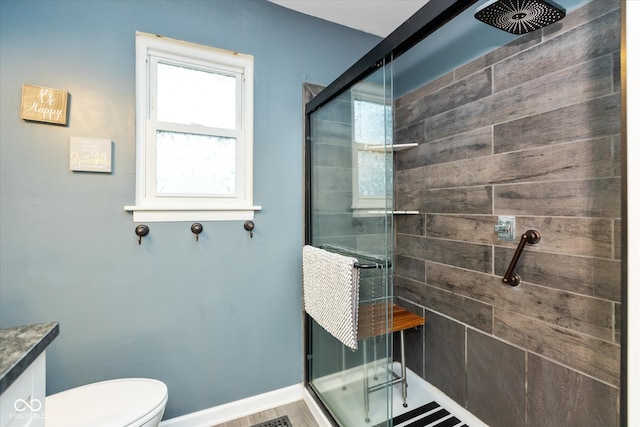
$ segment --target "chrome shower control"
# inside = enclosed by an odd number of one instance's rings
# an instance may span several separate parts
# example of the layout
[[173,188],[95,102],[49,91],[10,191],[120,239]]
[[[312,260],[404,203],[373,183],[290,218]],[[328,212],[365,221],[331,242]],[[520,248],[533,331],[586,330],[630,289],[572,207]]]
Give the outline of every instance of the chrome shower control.
[[498,216],[498,224],[494,226],[494,230],[498,235],[498,239],[511,241],[515,240],[515,216]]

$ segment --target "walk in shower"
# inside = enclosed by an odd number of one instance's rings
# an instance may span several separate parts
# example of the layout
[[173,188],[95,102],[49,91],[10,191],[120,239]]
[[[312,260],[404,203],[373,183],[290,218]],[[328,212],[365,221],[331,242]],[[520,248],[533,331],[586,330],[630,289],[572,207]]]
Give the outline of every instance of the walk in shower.
[[[431,2],[306,104],[306,244],[355,257],[370,268],[360,270],[361,306],[386,307],[371,318],[359,317],[361,329],[374,319],[385,318],[385,333],[363,335],[357,352],[347,349],[310,319],[306,320],[306,385],[339,426],[352,427],[387,425],[490,426],[624,426],[625,377],[620,364],[624,350],[624,256],[622,204],[624,138],[621,134],[622,97],[621,4],[620,0],[578,0],[485,2],[440,0]],[[513,34],[488,25],[475,15],[490,7],[501,11],[507,2],[510,6],[547,7],[561,11],[543,27],[524,34]],[[393,305],[425,318],[425,325],[393,335]],[[383,386],[395,381],[403,358],[410,378],[408,406],[402,406],[401,385]],[[509,263],[528,229],[540,233],[535,245],[519,246],[517,267]],[[502,277],[513,268],[521,280],[517,286],[504,285]],[[512,218],[513,238],[500,234],[504,218]],[[526,12],[517,10],[504,19],[524,19]]]

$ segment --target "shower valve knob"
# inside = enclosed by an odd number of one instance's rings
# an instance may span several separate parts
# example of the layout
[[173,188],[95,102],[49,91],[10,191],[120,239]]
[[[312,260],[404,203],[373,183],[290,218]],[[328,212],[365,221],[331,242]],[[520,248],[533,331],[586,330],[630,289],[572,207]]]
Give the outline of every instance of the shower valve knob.
[[499,239],[502,240],[511,241],[515,239],[515,216],[498,216],[498,224],[494,226],[494,230],[497,234]]

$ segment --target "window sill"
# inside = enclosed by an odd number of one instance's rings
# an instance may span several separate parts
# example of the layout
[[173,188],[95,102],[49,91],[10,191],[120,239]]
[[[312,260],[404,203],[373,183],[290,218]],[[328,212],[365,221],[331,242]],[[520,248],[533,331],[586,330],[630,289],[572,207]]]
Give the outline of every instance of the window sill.
[[190,209],[172,207],[124,206],[125,210],[133,213],[133,222],[164,222],[197,221],[223,221],[246,220],[253,220],[255,211],[259,211],[263,208],[260,206],[251,206],[244,208],[234,208],[202,209],[198,208]]

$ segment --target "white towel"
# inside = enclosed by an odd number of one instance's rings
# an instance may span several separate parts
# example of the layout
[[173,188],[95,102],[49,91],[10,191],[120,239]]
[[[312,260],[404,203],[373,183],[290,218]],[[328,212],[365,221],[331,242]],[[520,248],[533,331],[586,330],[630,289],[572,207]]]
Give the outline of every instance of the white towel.
[[359,271],[355,266],[357,259],[348,257],[307,245],[303,247],[303,285],[304,309],[317,323],[345,345],[354,350],[358,348],[357,332],[358,328]]

